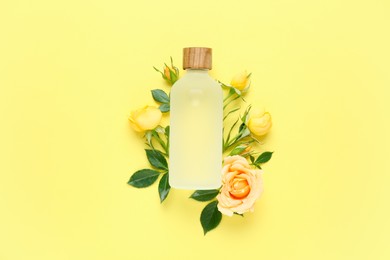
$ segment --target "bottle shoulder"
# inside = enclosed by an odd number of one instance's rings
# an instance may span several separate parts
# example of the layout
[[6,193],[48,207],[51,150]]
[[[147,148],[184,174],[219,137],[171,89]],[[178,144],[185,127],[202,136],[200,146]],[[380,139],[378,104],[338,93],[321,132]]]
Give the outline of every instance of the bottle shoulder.
[[199,88],[206,89],[208,88],[213,89],[216,91],[220,90],[222,93],[222,89],[221,86],[217,81],[207,74],[195,75],[190,75],[186,74],[181,78],[177,81],[175,83],[172,87],[172,91],[183,89]]

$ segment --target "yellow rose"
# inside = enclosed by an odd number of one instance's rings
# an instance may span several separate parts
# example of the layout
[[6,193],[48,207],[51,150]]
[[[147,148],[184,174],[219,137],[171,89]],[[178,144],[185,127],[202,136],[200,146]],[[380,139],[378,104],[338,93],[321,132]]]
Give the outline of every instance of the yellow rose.
[[148,130],[151,130],[158,126],[160,122],[162,117],[162,113],[161,112],[158,108],[151,106],[146,106],[142,108],[135,111],[131,112],[129,119],[131,125],[135,131],[140,132]]
[[266,112],[263,110],[252,110],[249,117],[248,124],[247,124],[250,131],[254,134],[258,136],[261,136],[267,134],[272,126],[272,121],[270,113]]
[[232,79],[230,84],[235,88],[241,91],[243,91],[247,89],[249,87],[250,83],[250,74],[246,74],[248,73],[245,71],[235,75]]
[[254,212],[254,203],[261,195],[263,188],[262,179],[261,177],[262,171],[257,169],[252,169],[247,160],[243,157],[238,155],[226,157],[224,160],[224,166],[222,170],[222,183],[221,193],[217,195],[218,205],[218,210],[225,215],[231,216],[235,213],[242,214],[249,211]]

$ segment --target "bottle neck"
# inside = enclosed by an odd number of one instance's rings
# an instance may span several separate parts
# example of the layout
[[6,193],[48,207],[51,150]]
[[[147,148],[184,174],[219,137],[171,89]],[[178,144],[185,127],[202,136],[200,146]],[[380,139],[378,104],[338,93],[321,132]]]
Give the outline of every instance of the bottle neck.
[[186,74],[191,75],[208,75],[209,70],[207,69],[186,69]]

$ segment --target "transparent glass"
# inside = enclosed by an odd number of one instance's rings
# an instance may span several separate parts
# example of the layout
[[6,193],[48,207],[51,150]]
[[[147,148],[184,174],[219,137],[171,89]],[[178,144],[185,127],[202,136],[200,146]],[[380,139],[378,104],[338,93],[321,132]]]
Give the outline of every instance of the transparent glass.
[[208,70],[187,70],[186,74],[172,86],[170,101],[170,135],[169,182],[172,187],[180,189],[215,189],[221,187],[222,147],[223,109],[223,94],[220,85],[208,75]]

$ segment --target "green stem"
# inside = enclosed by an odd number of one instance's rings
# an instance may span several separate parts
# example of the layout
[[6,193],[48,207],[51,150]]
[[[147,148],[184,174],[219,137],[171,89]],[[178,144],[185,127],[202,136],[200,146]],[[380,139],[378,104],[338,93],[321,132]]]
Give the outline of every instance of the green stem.
[[233,101],[234,101],[240,97],[238,94],[237,96],[230,100],[224,105],[223,109],[224,109]]
[[167,156],[169,155],[168,148],[164,141],[160,138],[159,134],[154,132],[153,134],[153,138],[154,136],[155,138],[164,150],[165,151],[165,155]]
[[223,152],[226,152],[230,147],[231,149],[231,146],[235,144],[237,145],[247,137],[249,136],[246,136],[242,138],[241,137],[238,133],[233,139],[229,142],[224,143],[223,148]]
[[166,156],[169,157],[169,139],[167,139],[166,148]]
[[223,102],[225,102],[235,93],[230,93],[224,98]]

